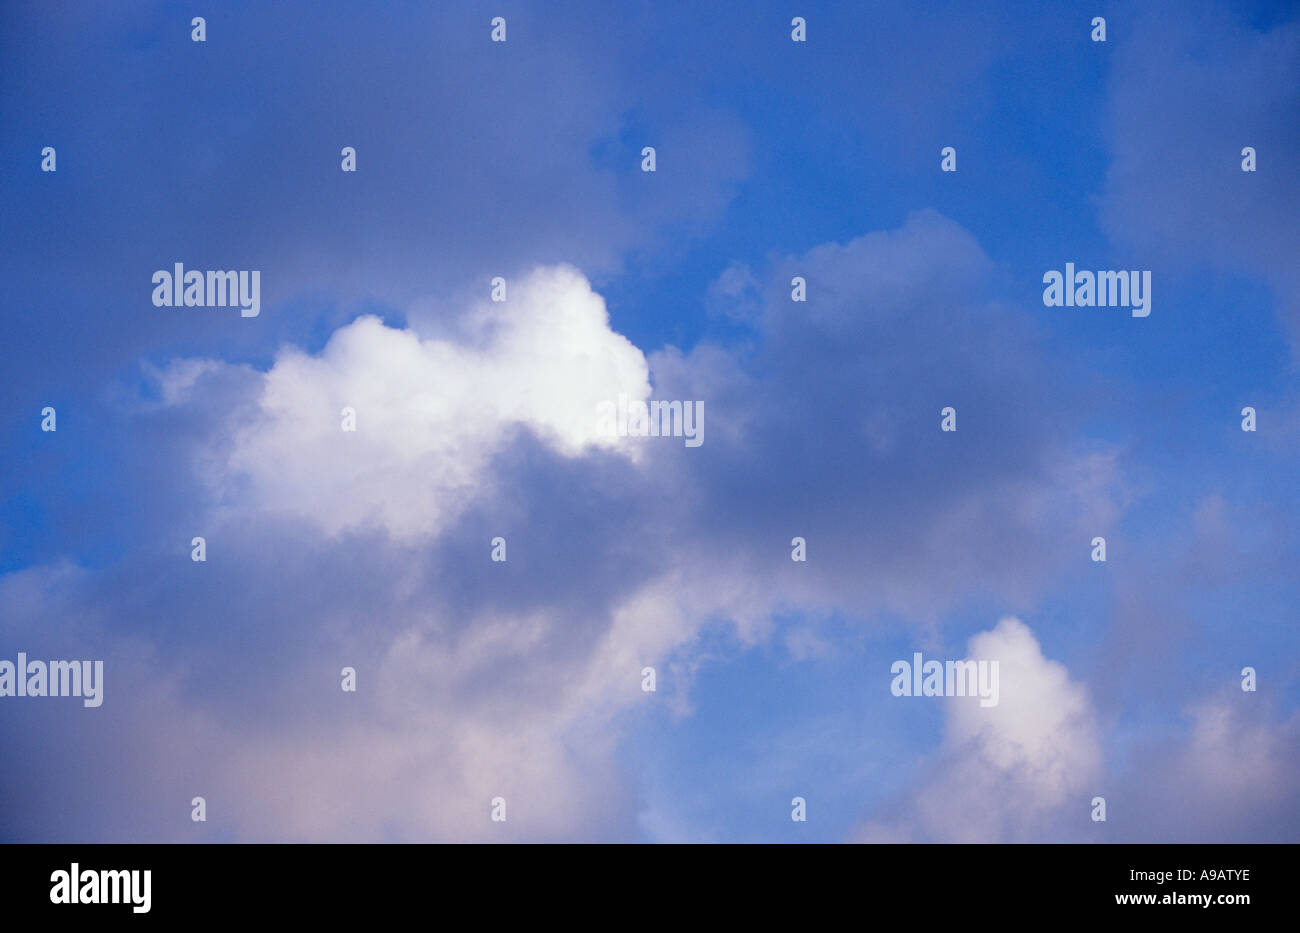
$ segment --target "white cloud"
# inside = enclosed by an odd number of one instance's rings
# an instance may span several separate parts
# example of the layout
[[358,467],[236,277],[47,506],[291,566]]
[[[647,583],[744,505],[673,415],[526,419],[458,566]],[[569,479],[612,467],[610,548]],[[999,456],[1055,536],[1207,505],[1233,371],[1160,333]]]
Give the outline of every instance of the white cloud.
[[[596,405],[621,394],[643,400],[649,393],[647,360],[627,339],[610,330],[604,302],[575,269],[563,266],[539,269],[512,286],[506,303],[484,303],[466,316],[474,341],[465,345],[440,339],[421,340],[414,331],[390,328],[374,317],[363,317],[336,331],[318,357],[286,347],[263,378],[261,393],[248,422],[236,429],[233,448],[214,480],[224,493],[239,485],[242,508],[294,513],[318,523],[330,533],[377,524],[403,541],[434,536],[493,484],[487,467],[518,427],[528,428],[556,450],[571,456],[592,448],[618,446],[618,439],[599,435]],[[164,380],[165,398],[176,397],[212,364],[184,360],[173,365]],[[341,430],[341,411],[346,406],[356,410],[356,432]]]
[[994,629],[974,635],[968,646],[967,658],[999,661],[1001,702],[995,707],[981,707],[978,698],[946,699],[946,735],[929,778],[902,803],[903,819],[886,819],[868,824],[859,835],[866,841],[898,841],[911,838],[948,842],[1023,841],[1064,808],[1075,807],[1086,820],[1091,784],[1100,772],[1101,757],[1094,711],[1085,688],[1071,679],[1064,665],[1046,658],[1031,629],[1018,619],[1005,617]]

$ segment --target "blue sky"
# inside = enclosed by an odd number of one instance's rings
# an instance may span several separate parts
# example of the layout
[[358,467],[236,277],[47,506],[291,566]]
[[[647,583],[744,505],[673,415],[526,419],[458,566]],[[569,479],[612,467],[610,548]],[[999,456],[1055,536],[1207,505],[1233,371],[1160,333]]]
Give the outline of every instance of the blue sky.
[[[207,41],[191,42],[188,12],[143,2],[91,11],[8,4],[0,24],[0,251],[9,306],[0,343],[0,655],[105,659],[106,703],[92,710],[66,699],[1,698],[0,838],[11,840],[1295,841],[1300,717],[1300,469],[1300,223],[1300,9],[1293,4],[1054,4],[677,4],[233,4],[207,12]],[[982,720],[948,699],[892,697],[889,668],[896,658],[964,658],[973,644],[1002,654],[1008,701]],[[585,412],[616,395],[704,401],[706,441],[593,437]],[[179,261],[194,269],[261,269],[262,313],[152,306],[150,275]],[[1042,275],[1065,266],[1152,270],[1152,313],[1043,306]],[[339,406],[357,406],[356,438],[338,431]],[[358,693],[338,689],[342,665],[358,669]],[[487,301],[494,275],[508,280],[509,301]],[[938,431],[943,406],[957,407],[959,431]],[[192,796],[208,798],[209,822],[190,821]],[[340,172],[340,147],[357,148],[358,172]],[[507,823],[487,819],[494,796],[510,801]],[[790,302],[791,276],[807,278],[808,302]],[[1088,559],[1093,535],[1107,537],[1107,563]],[[807,18],[808,42],[790,41],[791,16]],[[191,536],[207,537],[208,561],[190,561]],[[792,536],[807,537],[808,562],[790,561]],[[657,147],[657,172],[639,171],[643,145]],[[807,798],[808,822],[790,821],[791,797]],[[494,535],[508,538],[508,561],[489,560]],[[1108,799],[1107,822],[1088,819],[1093,796]],[[942,147],[956,147],[957,172],[940,172]],[[1257,149],[1258,171],[1241,172],[1241,147]],[[57,148],[57,172],[40,171],[42,147]],[[1240,690],[1242,667],[1258,669],[1258,691]],[[640,690],[642,666],[657,669],[657,692]],[[508,41],[488,39],[496,15],[507,18]],[[39,430],[45,405],[57,409],[58,431]],[[1257,432],[1239,429],[1246,405],[1258,410]],[[1107,42],[1089,39],[1096,15],[1107,18]]]

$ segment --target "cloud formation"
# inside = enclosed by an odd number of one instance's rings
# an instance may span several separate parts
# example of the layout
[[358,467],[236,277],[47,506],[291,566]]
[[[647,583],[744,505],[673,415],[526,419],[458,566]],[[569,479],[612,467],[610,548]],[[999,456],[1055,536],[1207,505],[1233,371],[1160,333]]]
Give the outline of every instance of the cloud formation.
[[[601,435],[596,414],[598,403],[623,395],[643,401],[649,392],[646,358],[627,339],[610,331],[603,301],[576,270],[563,266],[539,269],[511,286],[508,301],[483,303],[468,313],[462,342],[420,338],[413,331],[388,327],[375,317],[363,317],[336,331],[318,356],[286,347],[263,377],[253,405],[240,410],[228,459],[210,478],[223,490],[244,483],[240,507],[294,514],[320,524],[328,534],[375,524],[397,539],[434,538],[472,502],[494,488],[487,467],[517,429],[527,429],[557,451],[573,457],[592,447],[618,447],[618,439]],[[182,361],[162,376],[163,398],[176,399],[181,383],[193,384],[194,361]],[[355,430],[343,431],[344,409],[351,409]]]
[[994,628],[972,637],[965,658],[999,661],[1001,700],[996,707],[982,707],[976,697],[945,698],[945,738],[918,787],[860,830],[859,841],[1006,842],[1029,841],[1042,836],[1043,827],[1066,810],[1073,809],[1078,823],[1088,820],[1090,790],[1100,774],[1102,758],[1098,725],[1087,690],[1058,662],[1046,658],[1033,631],[1019,619],[1005,617]]

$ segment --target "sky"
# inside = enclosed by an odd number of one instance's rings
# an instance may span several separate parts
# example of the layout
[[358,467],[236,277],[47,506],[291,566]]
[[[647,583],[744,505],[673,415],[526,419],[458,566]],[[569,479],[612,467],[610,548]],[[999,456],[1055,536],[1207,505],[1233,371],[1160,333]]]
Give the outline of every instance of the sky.
[[[0,659],[101,659],[104,700],[0,695],[0,840],[15,842],[1296,842],[1300,833],[1300,5],[1287,3],[493,3],[230,3],[190,12],[160,1],[96,7],[7,2],[0,11],[0,578]],[[261,309],[155,306],[152,275],[179,263],[196,270],[259,270]],[[1044,304],[1044,274],[1064,267],[1151,272],[1150,312]],[[1001,699],[894,695],[892,664],[924,658],[997,660]],[[596,407],[619,398],[703,403],[702,442],[602,433]]]

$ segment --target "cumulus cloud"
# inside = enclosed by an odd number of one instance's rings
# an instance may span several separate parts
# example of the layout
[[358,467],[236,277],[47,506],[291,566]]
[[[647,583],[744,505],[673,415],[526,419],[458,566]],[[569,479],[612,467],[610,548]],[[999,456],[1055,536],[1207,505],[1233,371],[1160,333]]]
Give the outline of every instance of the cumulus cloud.
[[[997,707],[983,709],[976,698],[944,699],[945,737],[929,762],[916,768],[912,789],[890,801],[856,830],[851,838],[865,842],[1205,842],[1292,841],[1300,818],[1297,776],[1300,772],[1300,715],[1280,719],[1267,695],[1226,688],[1191,702],[1173,727],[1149,724],[1134,749],[1121,751],[1130,740],[1122,722],[1102,723],[1090,691],[1061,664],[1045,657],[1033,632],[1019,619],[1009,618],[970,639],[967,658],[999,658],[1001,701]],[[1092,822],[1092,800],[1099,795],[1106,800],[1106,822]]]
[[[513,285],[507,302],[482,304],[470,313],[475,343],[459,344],[443,339],[421,339],[414,331],[389,327],[374,317],[363,317],[335,332],[319,356],[287,347],[263,377],[259,399],[236,416],[245,423],[236,430],[227,461],[211,478],[221,489],[247,484],[241,507],[289,512],[318,522],[330,533],[374,523],[398,538],[434,537],[472,501],[494,487],[486,467],[518,428],[528,429],[563,454],[577,455],[589,447],[616,447],[619,439],[601,434],[596,412],[599,403],[622,395],[642,401],[649,392],[646,358],[627,339],[611,331],[604,303],[578,271],[564,266],[539,269]],[[162,376],[163,398],[173,400],[210,367],[187,360],[177,362]],[[356,432],[341,430],[343,408],[355,411]]]
[[881,816],[867,823],[857,834],[862,841],[1007,842],[1032,840],[1064,810],[1073,809],[1079,821],[1087,820],[1090,792],[1101,770],[1101,749],[1096,718],[1087,691],[1061,663],[1046,658],[1032,630],[1017,618],[1004,618],[994,628],[972,637],[965,657],[999,661],[1001,701],[994,707],[982,707],[978,698],[944,698],[946,726],[943,744],[918,787],[896,805],[902,816]]

